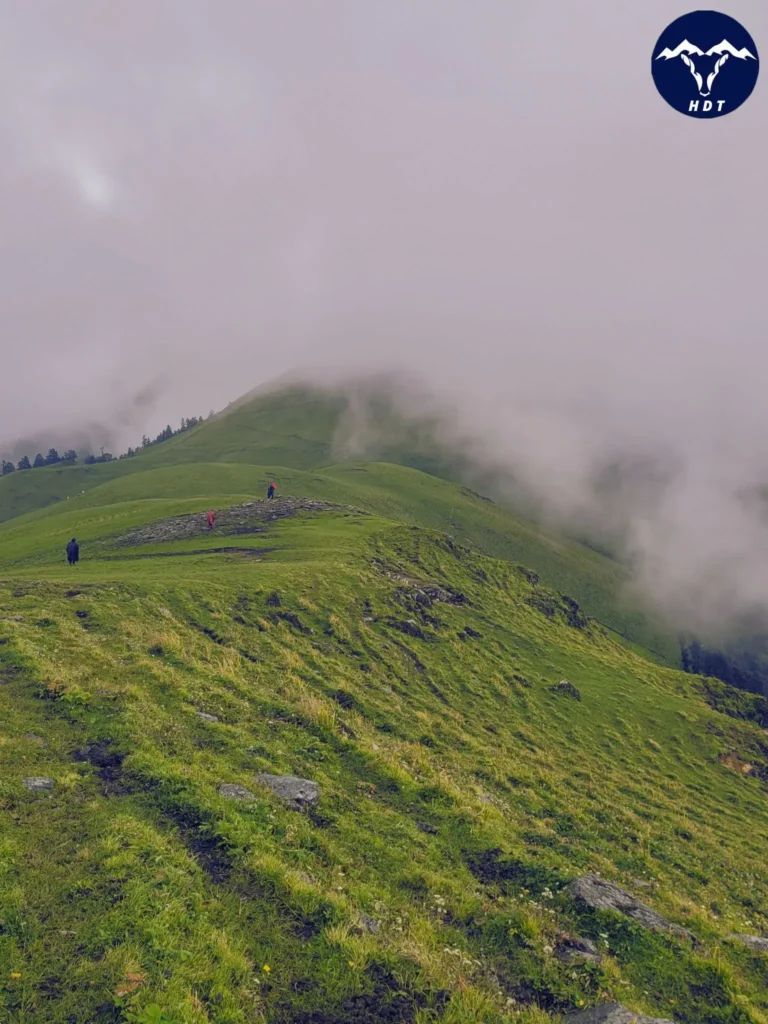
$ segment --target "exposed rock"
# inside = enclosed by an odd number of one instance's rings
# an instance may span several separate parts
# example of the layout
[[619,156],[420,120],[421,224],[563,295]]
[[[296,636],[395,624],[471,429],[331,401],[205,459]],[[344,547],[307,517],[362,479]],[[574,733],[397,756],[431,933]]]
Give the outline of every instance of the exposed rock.
[[256,776],[258,782],[269,789],[291,809],[301,811],[304,807],[318,803],[320,795],[319,786],[316,782],[292,776],[280,776],[261,773]]
[[428,834],[437,834],[438,830],[436,826],[426,822],[417,822],[416,827],[422,832]]
[[607,1003],[595,1007],[570,1013],[565,1016],[565,1024],[675,1024],[672,1020],[665,1018],[655,1018],[632,1011],[618,1003]]
[[300,632],[307,634],[311,634],[313,630],[305,626],[301,621],[296,613],[289,611],[280,611],[275,613],[276,618],[277,618],[288,623]]
[[362,912],[357,915],[356,930],[367,932],[374,935],[378,935],[380,931],[380,922],[374,918]]
[[581,694],[577,687],[568,680],[564,679],[549,688],[553,693],[569,697],[578,701],[581,701]]
[[768,954],[768,937],[745,935],[747,934],[733,934],[728,937],[745,945],[749,948],[754,951]]
[[417,622],[412,619],[407,620],[390,620],[390,624],[401,632],[409,636],[421,639],[425,639],[425,634]]
[[126,534],[118,541],[122,545],[131,546],[181,540],[212,532],[219,535],[239,535],[265,532],[268,523],[303,512],[328,511],[341,508],[365,515],[363,510],[305,498],[283,497],[279,498],[256,500],[217,511],[214,531],[208,531],[205,515],[207,508],[199,513],[176,516],[151,524]]
[[571,883],[571,889],[575,899],[596,910],[613,910],[628,916],[647,929],[657,931],[671,932],[678,936],[696,941],[689,931],[668,921],[655,911],[619,887],[594,875],[585,875]]
[[564,619],[569,626],[576,629],[584,629],[589,625],[588,620],[580,610],[576,601],[565,595],[559,595],[549,590],[535,593],[530,597],[526,599],[526,603],[539,611],[549,619]]
[[579,937],[563,936],[558,943],[557,954],[560,959],[569,964],[577,964],[589,962],[599,964],[602,958],[593,942],[587,938]]
[[755,769],[753,765],[743,760],[734,753],[721,754],[718,759],[723,765],[743,775],[750,775],[755,774]]
[[25,789],[31,792],[50,792],[53,788],[53,780],[46,777],[29,777],[23,779],[22,783]]
[[210,723],[214,723],[219,722],[219,718],[215,715],[205,712],[201,711],[197,711],[196,716],[201,720]]
[[345,710],[353,709],[358,705],[353,695],[341,689],[332,692],[329,696]]
[[228,799],[244,801],[256,799],[254,794],[244,787],[238,784],[221,784],[218,791],[220,795]]

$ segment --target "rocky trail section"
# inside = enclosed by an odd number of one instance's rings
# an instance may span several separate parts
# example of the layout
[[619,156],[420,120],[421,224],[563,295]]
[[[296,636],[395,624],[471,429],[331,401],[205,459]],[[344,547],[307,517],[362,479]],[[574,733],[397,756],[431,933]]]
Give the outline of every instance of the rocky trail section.
[[283,497],[270,500],[256,500],[216,511],[215,528],[209,532],[206,523],[206,510],[196,513],[181,515],[158,521],[125,534],[118,539],[119,546],[136,546],[186,540],[206,534],[232,536],[254,534],[264,532],[269,525],[278,520],[291,517],[299,513],[341,511],[358,515],[366,514],[362,509],[306,498]]

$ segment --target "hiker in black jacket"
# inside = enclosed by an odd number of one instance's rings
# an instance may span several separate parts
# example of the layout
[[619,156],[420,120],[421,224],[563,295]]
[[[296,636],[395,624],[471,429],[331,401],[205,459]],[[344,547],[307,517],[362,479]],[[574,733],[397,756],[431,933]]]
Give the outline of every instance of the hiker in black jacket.
[[73,538],[68,544],[66,550],[69,565],[75,565],[79,560],[79,546],[75,538]]

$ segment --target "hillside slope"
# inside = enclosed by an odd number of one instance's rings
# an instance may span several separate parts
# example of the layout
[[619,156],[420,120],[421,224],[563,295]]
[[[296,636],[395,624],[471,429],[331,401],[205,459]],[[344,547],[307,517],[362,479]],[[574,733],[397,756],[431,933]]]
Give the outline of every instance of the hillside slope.
[[[137,527],[201,509],[200,498],[158,496],[111,502],[44,512],[0,529],[0,920],[0,1018],[21,1024],[126,1021],[310,1024],[542,1021],[543,1016],[611,1000],[686,1024],[764,1024],[768,1019],[768,963],[728,934],[768,929],[765,807],[768,752],[764,729],[713,709],[717,688],[639,657],[512,563],[473,552],[441,533],[361,510],[364,489],[333,473],[323,478],[332,507],[303,512],[289,502],[250,504],[239,514],[250,525],[167,536],[162,529],[131,541]],[[696,938],[646,928],[628,916],[589,908],[568,886],[589,871],[613,880]],[[258,773],[297,776],[319,784],[319,799],[297,812],[271,792]],[[84,561],[70,570],[53,540],[82,523]],[[576,937],[592,941],[599,962],[569,957]],[[237,467],[219,467],[221,486],[239,502]],[[25,790],[24,779],[41,779],[38,792]]]
[[[88,466],[64,467],[59,465],[25,472],[16,472],[0,480],[0,522],[60,501],[119,477],[156,468],[187,464],[240,463],[282,469],[306,470],[338,462],[351,453],[344,449],[342,423],[350,399],[343,395],[296,386],[273,392],[265,391],[233,405],[232,409],[191,430],[141,451],[133,458]],[[447,479],[458,480],[466,468],[457,454],[443,450],[436,440],[431,422],[406,422],[394,412],[385,392],[377,398],[374,393],[365,404],[366,420],[376,426],[367,432],[364,451],[351,452],[352,456],[410,466]]]
[[[308,472],[252,465],[198,462],[194,464],[171,465],[141,472],[124,473],[63,502],[0,524],[0,538],[7,538],[4,559],[13,559],[16,546],[22,555],[59,549],[73,533],[86,541],[92,536],[90,524],[94,519],[98,530],[111,517],[134,514],[133,507],[122,513],[121,506],[140,500],[146,503],[134,513],[146,517],[173,513],[174,503],[189,500],[192,507],[201,508],[235,503],[265,492],[268,480],[277,475],[281,492],[355,504],[366,510],[398,521],[446,532],[480,552],[533,566],[544,582],[577,599],[585,611],[631,643],[635,643],[669,665],[679,664],[678,638],[623,599],[628,574],[622,565],[586,546],[545,529],[470,491],[440,478],[405,467],[388,464],[348,462]],[[139,458],[118,464],[139,463]]]
[[[392,396],[393,382],[368,381],[353,395],[294,385],[253,393],[202,425],[142,451],[133,458],[88,466],[54,467],[15,473],[0,479],[0,524],[65,501],[73,509],[92,491],[98,504],[135,497],[188,496],[211,502],[263,492],[269,479],[278,478],[280,490],[319,496],[350,484],[364,494],[363,507],[386,513],[389,505],[395,518],[455,534],[484,554],[521,560],[534,566],[547,583],[572,595],[587,611],[625,638],[672,666],[681,663],[677,636],[653,620],[641,607],[629,604],[624,593],[628,574],[622,565],[573,538],[566,538],[491,504],[472,512],[469,523],[462,507],[466,495],[443,487],[416,486],[393,467],[417,469],[441,481],[460,482],[476,478],[461,455],[439,444],[440,427],[428,414],[406,421],[398,412]],[[359,461],[360,453],[380,464],[367,470]],[[312,475],[297,479],[296,470]]]

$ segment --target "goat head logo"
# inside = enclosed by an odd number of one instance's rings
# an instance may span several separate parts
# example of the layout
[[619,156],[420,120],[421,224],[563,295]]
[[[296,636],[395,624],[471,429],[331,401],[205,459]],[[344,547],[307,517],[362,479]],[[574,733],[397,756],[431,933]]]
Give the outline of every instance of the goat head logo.
[[667,26],[658,39],[651,55],[651,73],[657,89],[667,103],[679,112],[695,118],[715,118],[734,111],[748,99],[755,87],[759,73],[758,49],[752,36],[738,21],[720,12],[698,10],[680,17]]
[[[713,85],[720,71],[731,56],[743,60],[757,60],[756,56],[745,47],[737,50],[726,38],[705,52],[685,39],[673,49],[665,48],[657,55],[656,60],[681,58],[690,71],[695,81],[700,96],[707,97],[711,94]],[[703,75],[706,74],[706,82]]]

